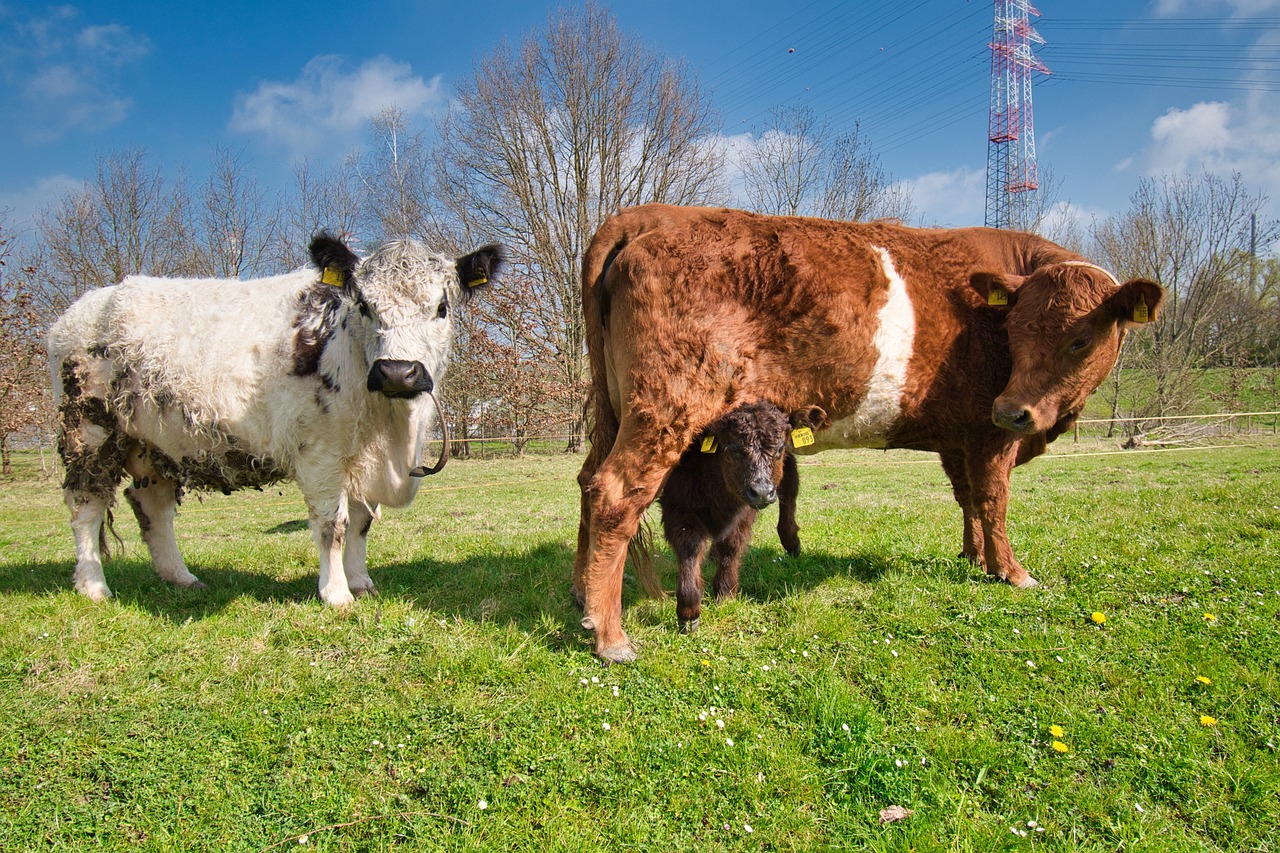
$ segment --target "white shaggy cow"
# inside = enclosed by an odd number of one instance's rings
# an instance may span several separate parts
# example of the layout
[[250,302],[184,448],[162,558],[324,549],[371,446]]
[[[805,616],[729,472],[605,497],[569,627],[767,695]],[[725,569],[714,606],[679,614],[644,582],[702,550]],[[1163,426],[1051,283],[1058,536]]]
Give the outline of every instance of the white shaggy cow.
[[342,606],[375,589],[366,568],[366,536],[379,505],[404,506],[412,500],[420,482],[421,439],[436,414],[430,392],[442,378],[452,342],[455,308],[496,275],[504,261],[501,246],[488,245],[457,260],[432,254],[412,241],[387,243],[362,261],[337,239],[322,233],[310,243],[315,268],[258,280],[128,278],[121,284],[87,293],[56,321],[49,334],[50,366],[59,407],[59,450],[67,470],[63,486],[76,541],[75,588],[96,601],[111,596],[101,567],[106,540],[104,522],[126,471],[133,481],[124,490],[160,577],[182,586],[199,586],[178,551],[172,524],[183,489],[230,491],[290,479],[297,481],[308,506],[310,526],[320,552],[319,595],[331,605]]

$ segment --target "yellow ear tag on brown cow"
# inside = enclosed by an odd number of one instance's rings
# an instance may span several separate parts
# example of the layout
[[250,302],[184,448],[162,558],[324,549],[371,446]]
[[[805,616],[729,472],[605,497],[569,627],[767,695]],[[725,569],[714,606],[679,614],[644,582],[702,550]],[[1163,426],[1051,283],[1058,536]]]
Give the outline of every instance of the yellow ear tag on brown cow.
[[1145,301],[1145,296],[1140,294],[1138,303],[1134,307],[1132,318],[1134,323],[1145,323],[1149,322],[1149,309]]
[[717,441],[715,436],[705,436],[702,440],[700,449],[702,453],[715,453],[718,448]]
[[1007,306],[1009,303],[1009,296],[1008,292],[1002,289],[994,287],[988,291],[987,302],[988,306]]
[[342,287],[345,283],[345,278],[341,270],[331,267],[325,267],[322,274],[322,283],[337,287]]
[[812,429],[806,426],[794,429],[791,433],[792,446],[796,448],[805,447],[814,444],[815,438]]
[[482,286],[488,283],[487,277],[483,274],[480,274],[477,278],[464,284],[468,288],[473,288]]

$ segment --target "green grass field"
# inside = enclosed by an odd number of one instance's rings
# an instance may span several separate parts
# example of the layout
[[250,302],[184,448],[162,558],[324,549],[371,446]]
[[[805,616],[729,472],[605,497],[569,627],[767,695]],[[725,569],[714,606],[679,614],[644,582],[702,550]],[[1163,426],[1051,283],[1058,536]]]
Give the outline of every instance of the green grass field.
[[[97,606],[73,593],[71,535],[56,482],[41,477],[37,459],[20,455],[18,475],[0,486],[0,850],[534,850],[1236,851],[1280,849],[1280,446],[1268,435],[1250,445],[1157,452],[1067,445],[1015,473],[1011,533],[1019,557],[1044,586],[1024,593],[989,581],[959,559],[960,515],[934,457],[919,453],[833,452],[801,460],[801,558],[785,558],[773,530],[777,512],[763,513],[736,602],[706,605],[698,635],[678,634],[673,602],[642,599],[628,582],[623,623],[642,654],[636,665],[600,667],[568,593],[577,519],[576,456],[456,462],[428,483],[411,509],[387,512],[370,537],[371,573],[382,594],[339,614],[316,601],[315,555],[295,488],[187,499],[177,527],[187,560],[208,590],[173,589],[155,578],[127,507],[115,513],[126,548],[106,569],[117,599]],[[914,813],[882,826],[879,811],[897,805]]]

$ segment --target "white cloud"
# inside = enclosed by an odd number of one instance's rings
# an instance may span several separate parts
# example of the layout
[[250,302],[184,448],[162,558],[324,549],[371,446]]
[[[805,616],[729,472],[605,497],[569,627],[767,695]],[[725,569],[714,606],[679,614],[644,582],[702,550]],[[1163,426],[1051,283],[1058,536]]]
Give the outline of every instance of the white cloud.
[[234,132],[259,136],[289,149],[296,154],[334,148],[336,143],[347,144],[355,140],[371,118],[388,107],[396,106],[408,116],[425,115],[446,103],[440,75],[428,81],[413,73],[410,65],[381,56],[368,60],[350,73],[345,71],[342,56],[320,55],[308,62],[297,79],[291,82],[265,81],[254,92],[237,94],[230,127]]
[[1188,15],[1199,17],[1206,17],[1220,10],[1237,17],[1247,17],[1280,10],[1280,0],[1156,0],[1153,11],[1158,16],[1167,17],[1171,16]]
[[910,192],[918,223],[929,226],[961,226],[982,224],[985,214],[985,202],[986,180],[985,170],[961,167],[954,170],[930,172],[903,182]]
[[1173,108],[1155,120],[1151,128],[1151,143],[1143,154],[1147,174],[1195,172],[1203,170],[1219,174],[1239,171],[1250,190],[1264,192],[1275,204],[1280,198],[1280,98],[1256,93],[1240,104],[1216,101],[1198,103],[1186,109]]
[[21,235],[34,227],[37,214],[56,205],[68,194],[80,191],[84,185],[83,181],[64,174],[58,174],[39,179],[35,184],[28,187],[9,192],[0,192],[0,210],[7,232]]
[[64,6],[47,9],[40,16],[0,16],[0,37],[6,48],[0,55],[0,73],[6,85],[0,100],[8,110],[24,118],[15,128],[27,142],[38,143],[55,140],[70,132],[100,130],[124,121],[134,103],[122,90],[119,72],[146,56],[152,50],[149,39],[120,24],[82,24],[80,9]]

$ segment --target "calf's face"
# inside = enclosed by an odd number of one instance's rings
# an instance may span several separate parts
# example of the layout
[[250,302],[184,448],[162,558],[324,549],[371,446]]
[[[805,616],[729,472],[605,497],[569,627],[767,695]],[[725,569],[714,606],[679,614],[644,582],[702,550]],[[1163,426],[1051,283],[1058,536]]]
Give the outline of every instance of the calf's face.
[[725,491],[758,511],[777,501],[777,484],[781,481],[790,423],[787,415],[769,403],[758,403],[740,407],[712,424],[704,434],[715,441],[713,445],[704,441],[705,452],[715,452]]
[[1164,291],[1157,283],[1135,278],[1121,285],[1106,271],[1080,261],[1047,266],[1026,277],[1006,274],[980,273],[972,277],[972,285],[992,304],[1007,310],[1006,324],[1012,367],[1009,383],[993,403],[992,420],[997,426],[1021,434],[1043,433],[1079,415],[1088,396],[1104,381],[1116,362],[1128,326],[1153,321]]
[[322,234],[311,243],[311,255],[325,282],[343,289],[355,304],[359,315],[347,329],[363,344],[368,368],[366,383],[368,390],[395,399],[409,399],[433,390],[443,376],[453,338],[453,319],[456,308],[497,275],[504,261],[501,247],[491,244],[456,260],[428,252],[422,245],[407,240],[386,243],[362,261],[337,239]]

